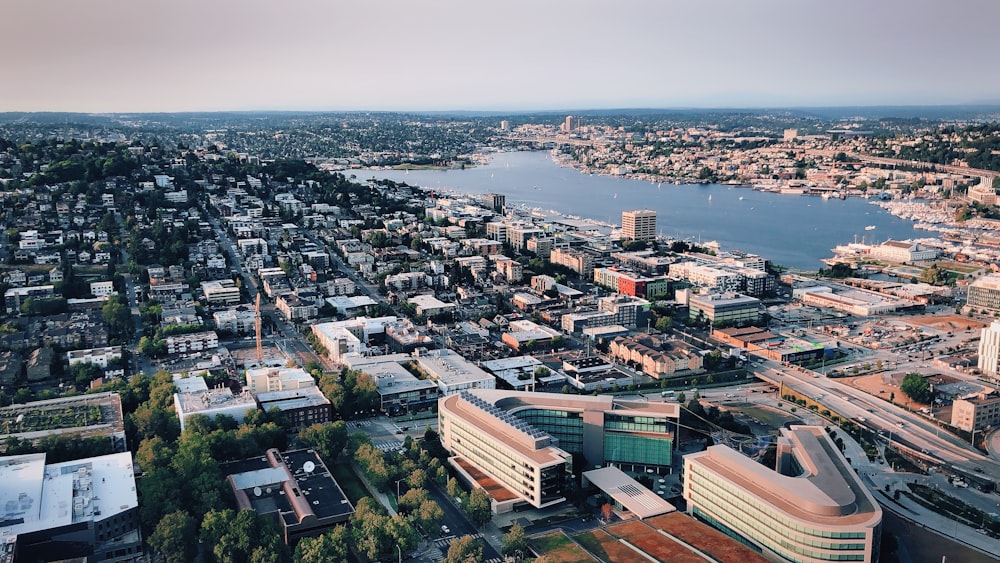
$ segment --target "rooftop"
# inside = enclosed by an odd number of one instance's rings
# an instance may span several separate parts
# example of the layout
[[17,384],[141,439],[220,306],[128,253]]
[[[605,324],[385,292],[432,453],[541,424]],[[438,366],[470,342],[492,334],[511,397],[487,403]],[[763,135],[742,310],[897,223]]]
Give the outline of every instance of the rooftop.
[[593,484],[639,518],[643,519],[675,511],[675,507],[617,468],[611,466],[584,472],[583,476]]
[[3,511],[0,529],[4,535],[12,535],[53,528],[113,515],[138,506],[131,453],[125,452],[67,462],[45,465],[45,453],[21,455],[0,458],[0,507]]

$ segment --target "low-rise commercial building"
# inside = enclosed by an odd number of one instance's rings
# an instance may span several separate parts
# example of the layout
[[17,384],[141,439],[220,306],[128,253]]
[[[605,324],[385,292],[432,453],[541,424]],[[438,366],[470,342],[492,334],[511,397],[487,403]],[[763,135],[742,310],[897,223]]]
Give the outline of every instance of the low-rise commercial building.
[[822,427],[794,426],[782,430],[778,442],[776,470],[772,470],[724,445],[714,445],[704,451],[684,456],[684,496],[690,514],[770,554],[792,561],[807,562],[840,561],[878,561],[882,514],[881,508]]
[[440,395],[438,387],[434,381],[418,378],[402,365],[412,360],[411,356],[404,354],[391,354],[393,355],[367,357],[357,356],[348,358],[348,367],[361,371],[375,380],[380,398],[380,410],[390,416],[436,409],[437,401]]
[[952,425],[968,432],[979,431],[1000,425],[1000,394],[983,392],[954,400],[952,407]]
[[284,541],[292,546],[301,538],[318,536],[335,525],[348,521],[354,512],[354,508],[318,454],[308,449],[279,452],[275,449],[270,449],[262,456],[226,464],[221,467],[235,496],[237,507],[241,510],[253,510],[262,515],[274,515],[281,528]]

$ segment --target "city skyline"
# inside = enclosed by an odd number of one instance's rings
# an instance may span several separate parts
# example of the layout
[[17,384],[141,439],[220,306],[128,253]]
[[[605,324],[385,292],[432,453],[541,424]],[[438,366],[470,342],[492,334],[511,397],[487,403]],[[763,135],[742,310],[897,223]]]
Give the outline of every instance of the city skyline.
[[850,106],[855,105],[938,105],[1000,102],[1000,77],[988,72],[1000,41],[990,27],[1000,14],[1000,5],[973,0],[941,4],[930,0],[812,4],[783,0],[762,4],[723,0],[711,3],[634,1],[623,4],[551,2],[539,6],[520,1],[470,6],[449,0],[426,6],[392,0],[379,3],[329,3],[307,0],[289,6],[257,1],[200,3],[183,0],[167,4],[121,4],[108,1],[36,3],[13,0],[0,7],[0,46],[13,55],[0,62],[7,86],[0,95],[0,111],[65,111],[100,112],[268,110],[499,111],[621,108]]

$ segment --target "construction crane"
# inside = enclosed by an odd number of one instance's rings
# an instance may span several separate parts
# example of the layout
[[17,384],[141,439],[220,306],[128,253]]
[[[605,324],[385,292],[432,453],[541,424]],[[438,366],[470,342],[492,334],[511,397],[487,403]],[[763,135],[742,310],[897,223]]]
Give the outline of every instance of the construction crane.
[[256,352],[258,365],[262,365],[262,344],[261,325],[260,302],[260,293],[257,292],[255,306],[255,321],[256,343]]

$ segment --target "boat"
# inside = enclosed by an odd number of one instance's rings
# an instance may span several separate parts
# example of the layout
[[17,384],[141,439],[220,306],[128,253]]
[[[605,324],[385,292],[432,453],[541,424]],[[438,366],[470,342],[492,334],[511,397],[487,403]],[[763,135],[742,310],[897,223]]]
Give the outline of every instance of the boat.
[[744,198],[743,196],[739,196],[739,198],[737,198],[741,201],[745,199]]
[[712,201],[712,197],[711,193],[708,197],[708,201],[710,202]]
[[874,225],[869,225],[865,227],[866,232],[867,231],[871,231],[876,229],[876,226]]

